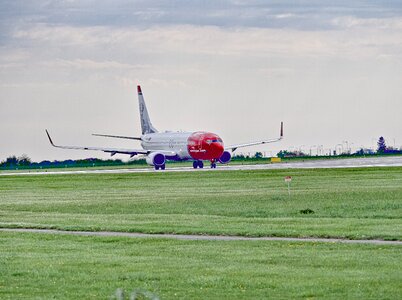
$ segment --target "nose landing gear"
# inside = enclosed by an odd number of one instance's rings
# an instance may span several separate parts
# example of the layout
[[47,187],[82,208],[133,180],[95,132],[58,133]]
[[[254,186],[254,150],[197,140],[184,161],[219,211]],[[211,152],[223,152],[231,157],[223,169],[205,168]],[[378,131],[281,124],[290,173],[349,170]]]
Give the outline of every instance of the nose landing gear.
[[211,168],[216,168],[217,164],[216,166],[216,161],[215,160],[211,160]]

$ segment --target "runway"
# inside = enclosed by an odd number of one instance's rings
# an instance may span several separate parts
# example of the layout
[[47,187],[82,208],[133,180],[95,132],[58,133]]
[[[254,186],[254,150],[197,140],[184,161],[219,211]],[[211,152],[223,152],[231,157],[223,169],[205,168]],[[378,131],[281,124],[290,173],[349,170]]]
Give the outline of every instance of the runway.
[[62,169],[41,171],[31,170],[32,171],[10,172],[0,172],[0,176],[43,175],[56,175],[79,174],[111,174],[134,173],[176,172],[209,172],[220,171],[247,170],[296,169],[333,168],[351,168],[374,167],[381,167],[402,166],[402,156],[393,156],[389,157],[372,157],[354,158],[322,159],[293,162],[287,162],[267,164],[243,165],[230,164],[226,165],[218,165],[217,169],[211,169],[207,167],[203,169],[194,169],[191,167],[175,167],[174,164],[167,164],[167,169],[155,171],[152,167],[145,168],[105,169],[67,170],[63,171]]
[[0,232],[36,233],[41,234],[56,234],[67,235],[86,236],[109,237],[145,238],[162,238],[182,240],[196,240],[219,241],[274,241],[297,242],[312,242],[335,243],[358,244],[390,245],[402,245],[402,241],[367,240],[353,240],[329,238],[308,238],[286,237],[255,237],[233,236],[200,235],[163,234],[130,233],[126,232],[117,232],[103,231],[99,232],[83,231],[69,231],[46,229],[26,229],[22,228],[18,229],[12,229],[0,228]]

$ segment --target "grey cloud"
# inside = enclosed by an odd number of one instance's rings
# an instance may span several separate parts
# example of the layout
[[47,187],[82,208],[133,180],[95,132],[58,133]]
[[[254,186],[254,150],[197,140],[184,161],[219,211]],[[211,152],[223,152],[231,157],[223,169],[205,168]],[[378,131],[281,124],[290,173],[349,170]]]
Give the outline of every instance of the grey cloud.
[[139,26],[145,27],[159,25],[203,25],[229,27],[249,27],[311,29],[327,29],[335,26],[331,19],[346,15],[361,18],[378,18],[402,16],[402,5],[400,1],[234,1],[227,0],[189,1],[180,0],[166,1],[131,1],[127,0],[105,1],[84,0],[80,1],[55,1],[43,0],[23,1],[1,1],[0,6],[2,28],[6,28],[11,23],[20,25],[39,22],[57,25],[82,26]]
[[[49,146],[43,128],[50,128],[59,142],[83,145],[124,147],[117,141],[88,140],[94,131],[127,135],[138,133],[138,114],[135,96],[135,84],[143,85],[155,125],[162,129],[201,129],[219,132],[228,144],[268,137],[282,119],[286,125],[286,141],[274,147],[281,147],[325,143],[330,146],[346,139],[355,143],[368,145],[371,138],[383,135],[401,140],[400,127],[402,62],[401,7],[400,1],[147,1],[38,1],[4,1],[0,2],[0,137],[5,142],[0,150],[0,161],[8,155],[26,153],[36,160],[92,156],[99,154],[76,152],[59,152]],[[379,115],[388,122],[373,122]],[[195,112],[190,107],[203,102]]]

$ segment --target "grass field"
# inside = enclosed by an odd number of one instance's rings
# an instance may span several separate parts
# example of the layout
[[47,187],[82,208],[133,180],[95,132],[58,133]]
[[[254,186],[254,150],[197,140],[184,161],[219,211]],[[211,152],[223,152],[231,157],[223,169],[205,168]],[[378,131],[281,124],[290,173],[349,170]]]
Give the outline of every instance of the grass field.
[[[386,168],[236,171],[190,172],[27,176],[0,176],[0,228],[51,228],[69,230],[110,231],[244,235],[253,236],[294,236],[339,237],[356,239],[371,238],[402,240],[402,167]],[[163,299],[231,299],[300,298],[397,299],[402,293],[402,246],[301,242],[244,241],[181,241],[164,239],[91,237],[0,232],[0,299],[108,299],[119,287],[128,292],[137,289],[148,290]],[[284,179],[287,174],[293,176],[291,197],[288,194]]]
[[157,239],[104,238],[2,232],[0,236],[0,299],[107,299],[115,293],[116,289],[121,288],[127,292],[137,289],[148,290],[163,299],[287,299],[307,298],[312,299],[321,298],[342,299],[397,299],[401,294],[401,265],[402,257],[401,248],[397,246],[385,246],[294,242],[232,241],[184,241]]
[[[157,232],[262,236],[302,236],[359,238],[402,239],[402,167],[384,168],[291,170],[189,172],[134,174],[98,174],[0,177],[0,227],[52,228],[70,230],[104,230],[153,233]],[[285,175],[293,175],[292,190],[290,198],[283,179]]]

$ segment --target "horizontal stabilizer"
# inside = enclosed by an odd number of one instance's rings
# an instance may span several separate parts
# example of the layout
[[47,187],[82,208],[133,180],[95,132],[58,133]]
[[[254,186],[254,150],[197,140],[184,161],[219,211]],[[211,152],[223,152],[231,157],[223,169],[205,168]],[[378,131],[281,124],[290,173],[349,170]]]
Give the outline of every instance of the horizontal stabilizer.
[[141,142],[141,138],[140,137],[136,137],[122,136],[111,135],[97,134],[91,134],[94,136],[106,137],[115,138],[125,139],[140,140]]

